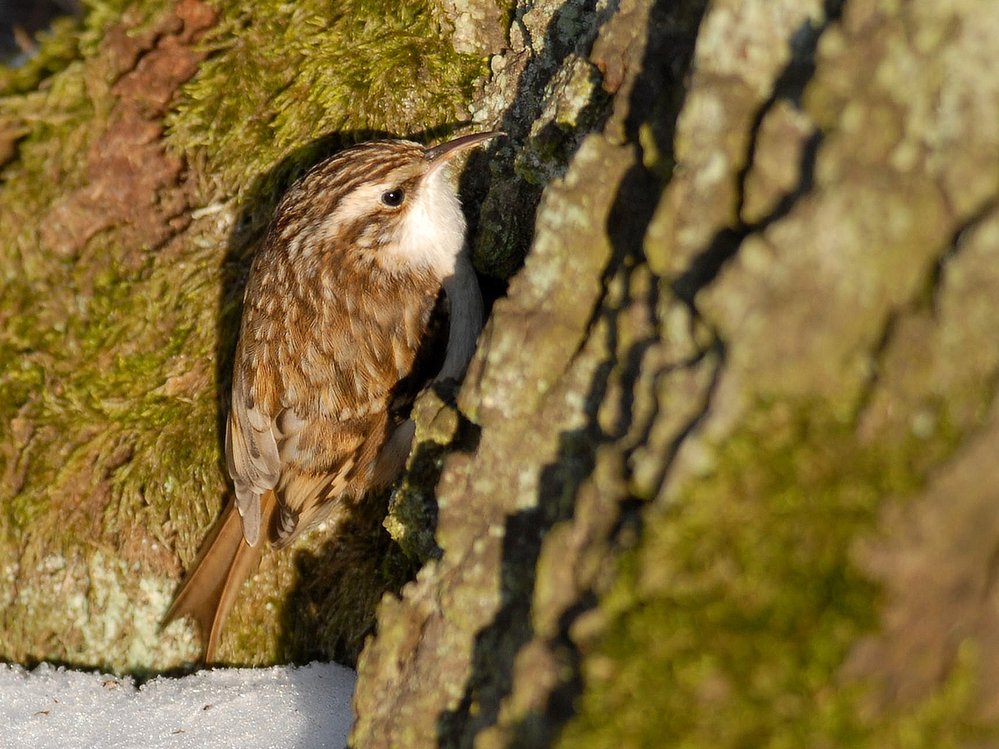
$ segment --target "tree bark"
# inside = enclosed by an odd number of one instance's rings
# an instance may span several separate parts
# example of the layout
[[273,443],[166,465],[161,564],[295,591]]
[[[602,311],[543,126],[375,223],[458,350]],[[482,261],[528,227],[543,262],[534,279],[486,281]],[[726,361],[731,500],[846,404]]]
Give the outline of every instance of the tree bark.
[[321,2],[252,10],[188,1],[132,5],[119,19],[92,12],[82,31],[57,33],[26,70],[8,76],[0,119],[3,294],[0,316],[1,656],[155,672],[194,654],[190,632],[155,630],[174,584],[225,496],[218,435],[243,275],[276,198],[297,172],[343,141],[381,131],[433,138],[457,118],[505,130],[509,138],[470,158],[461,179],[474,259],[493,307],[469,373],[457,394],[425,392],[416,405],[417,443],[401,485],[331,535],[316,534],[290,554],[271,554],[244,593],[222,652],[233,663],[360,656],[353,746],[980,746],[997,730],[999,654],[995,577],[999,345],[999,47],[999,7],[985,0],[934,2],[719,0],[519,3],[508,17],[490,3],[377,6],[356,0],[333,12]]

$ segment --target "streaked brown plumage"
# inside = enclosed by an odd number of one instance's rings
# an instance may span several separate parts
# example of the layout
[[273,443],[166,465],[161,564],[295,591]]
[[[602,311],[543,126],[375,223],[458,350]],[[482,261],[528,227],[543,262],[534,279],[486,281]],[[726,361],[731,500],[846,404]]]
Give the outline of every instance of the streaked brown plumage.
[[313,168],[283,198],[253,264],[244,297],[244,309],[234,364],[231,408],[226,431],[226,460],[236,495],[203,547],[163,621],[190,615],[201,629],[206,661],[214,661],[223,623],[244,580],[257,566],[265,541],[279,549],[338,509],[359,501],[368,490],[391,483],[404,463],[414,431],[404,412],[420,383],[418,355],[426,346],[431,317],[444,290],[450,315],[446,351],[438,378],[459,377],[468,363],[481,322],[481,300],[470,264],[463,253],[465,223],[454,189],[444,175],[446,162],[455,154],[498,133],[462,137],[432,149],[407,141],[373,141],[346,150]]

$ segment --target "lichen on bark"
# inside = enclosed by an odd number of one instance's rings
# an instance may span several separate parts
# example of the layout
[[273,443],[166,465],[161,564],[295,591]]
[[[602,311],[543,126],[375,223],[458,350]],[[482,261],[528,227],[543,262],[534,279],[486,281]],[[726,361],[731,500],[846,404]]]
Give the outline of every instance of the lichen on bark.
[[[967,466],[986,457],[995,378],[987,271],[980,265],[974,291],[941,293],[970,279],[962,264],[988,243],[996,205],[996,131],[976,125],[992,118],[996,54],[984,51],[982,5],[890,10],[875,3],[715,3],[705,11],[623,3],[597,29],[588,58],[612,85],[599,124],[542,192],[526,263],[495,310],[458,403],[482,433],[474,454],[449,459],[441,476],[438,536],[445,553],[379,615],[380,630],[361,660],[355,745],[569,746],[972,745],[995,730],[988,697],[978,692],[990,672],[989,606],[961,586],[987,591],[991,524],[980,525],[973,555],[932,578],[939,612],[961,611],[970,621],[953,635],[950,614],[931,615],[905,575],[907,558],[931,555],[917,568],[928,574],[947,554],[919,536],[948,504],[943,487],[900,536],[891,528],[951,461]],[[566,264],[587,258],[596,232],[610,239],[612,251],[601,258],[599,295]],[[666,40],[679,29],[700,30],[689,82],[682,56],[668,57]],[[946,537],[965,538],[988,500],[967,500]],[[971,157],[983,164],[960,198],[945,196]],[[423,693],[391,689],[387,673],[404,684],[446,680],[446,688]],[[973,331],[946,313],[959,298],[973,310]],[[916,95],[896,77],[900,70],[919,71]],[[583,241],[570,227],[580,214],[594,220]],[[586,319],[585,328],[564,324],[567,303]],[[547,94],[537,112],[552,112],[564,90]],[[495,89],[503,91],[506,61],[493,65]],[[925,664],[913,655],[928,642],[936,656]],[[552,226],[557,226],[559,252],[549,250]],[[980,341],[958,355],[955,342]],[[480,237],[505,241],[486,225]]]
[[[339,143],[376,133],[440,135],[459,118],[509,134],[470,160],[461,180],[473,254],[492,312],[461,389],[425,393],[416,406],[417,444],[402,483],[333,540],[313,535],[292,555],[270,555],[234,615],[225,658],[248,663],[357,654],[386,588],[360,659],[353,746],[974,746],[994,742],[997,646],[994,618],[995,481],[999,214],[999,6],[984,0],[954,2],[658,0],[429,3],[231,3],[96,5],[78,38],[59,29],[31,69],[8,79],[0,128],[3,181],[0,425],[3,658],[48,658],[122,668],[167,668],[195,650],[179,629],[156,641],[154,621],[225,493],[218,448],[219,413],[247,261],[281,189],[305,166]],[[140,153],[150,169],[133,175],[119,153]]]

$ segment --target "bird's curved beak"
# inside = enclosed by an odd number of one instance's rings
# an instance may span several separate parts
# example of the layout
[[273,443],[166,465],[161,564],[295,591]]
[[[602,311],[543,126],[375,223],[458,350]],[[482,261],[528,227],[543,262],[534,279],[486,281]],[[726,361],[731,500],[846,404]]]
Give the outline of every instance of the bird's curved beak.
[[459,137],[426,150],[423,157],[433,168],[444,163],[461,151],[495,137],[506,136],[502,131],[493,131],[489,132],[472,134]]

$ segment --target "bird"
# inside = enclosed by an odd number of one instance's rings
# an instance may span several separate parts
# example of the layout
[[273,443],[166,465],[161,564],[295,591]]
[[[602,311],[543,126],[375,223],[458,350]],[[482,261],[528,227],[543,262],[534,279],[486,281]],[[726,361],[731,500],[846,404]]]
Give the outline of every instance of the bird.
[[[374,140],[349,147],[311,168],[281,199],[250,267],[233,364],[231,398],[225,433],[225,461],[234,494],[197,555],[163,619],[163,625],[190,616],[201,633],[203,663],[215,662],[225,621],[245,580],[256,570],[266,545],[279,550],[331,515],[351,508],[370,491],[390,485],[403,468],[416,430],[406,410],[427,379],[427,360],[440,367],[432,381],[460,380],[471,357],[482,325],[482,299],[465,243],[466,223],[449,167],[454,156],[503,133],[492,131],[462,136],[430,148],[409,140]],[[447,342],[435,362],[426,352],[441,338]],[[447,312],[446,333],[440,332],[440,310]]]

